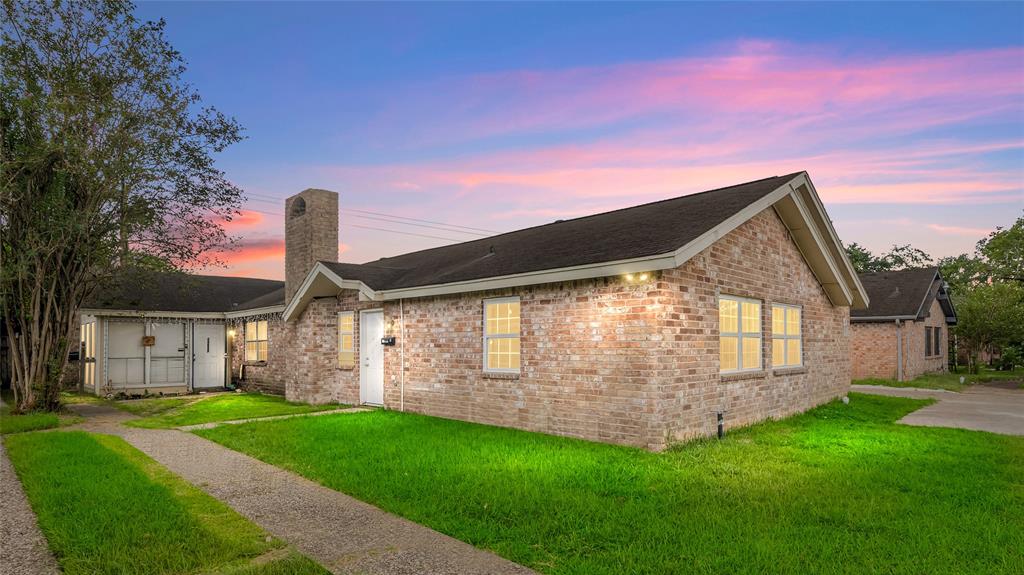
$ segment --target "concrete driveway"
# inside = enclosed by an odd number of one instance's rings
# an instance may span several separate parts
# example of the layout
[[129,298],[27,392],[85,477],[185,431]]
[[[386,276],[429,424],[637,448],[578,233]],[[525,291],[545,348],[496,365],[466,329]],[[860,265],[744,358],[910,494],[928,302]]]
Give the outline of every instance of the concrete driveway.
[[1024,390],[975,385],[960,393],[939,390],[863,385],[851,385],[851,392],[914,398],[934,398],[937,402],[909,414],[898,422],[918,426],[950,427],[984,431],[1002,434],[1024,436]]

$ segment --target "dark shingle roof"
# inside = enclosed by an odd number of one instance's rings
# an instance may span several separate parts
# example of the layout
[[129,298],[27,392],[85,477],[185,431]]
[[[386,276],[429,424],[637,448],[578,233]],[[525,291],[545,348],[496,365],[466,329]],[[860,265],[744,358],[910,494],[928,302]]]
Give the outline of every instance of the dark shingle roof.
[[83,307],[90,309],[191,312],[225,312],[284,304],[284,282],[264,279],[184,274],[180,273],[127,273],[115,284],[98,291]]
[[689,243],[756,201],[772,192],[799,174],[794,173],[580,218],[561,221],[462,243],[415,252],[362,264],[322,262],[343,278],[360,280],[374,290],[423,286],[622,260],[669,253]]
[[858,275],[870,299],[870,304],[867,309],[851,310],[851,318],[870,318],[917,317],[919,313],[927,314],[931,301],[937,294],[934,284],[939,277],[936,267],[883,272],[863,273]]

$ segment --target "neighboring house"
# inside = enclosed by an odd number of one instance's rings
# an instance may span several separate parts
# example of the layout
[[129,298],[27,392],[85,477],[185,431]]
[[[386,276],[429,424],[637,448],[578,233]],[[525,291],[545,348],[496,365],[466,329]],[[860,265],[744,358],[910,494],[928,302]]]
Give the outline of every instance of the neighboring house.
[[227,353],[232,327],[240,317],[261,318],[279,315],[284,306],[284,282],[260,279],[180,274],[141,275],[123,280],[92,298],[81,310],[81,379],[86,390],[99,394],[177,394],[203,390],[222,389],[231,381],[230,362]]
[[956,325],[956,314],[946,285],[936,267],[860,274],[860,279],[870,298],[870,306],[866,309],[852,310],[851,318],[853,332],[851,352],[854,379],[879,378],[907,381],[925,373],[940,372],[947,370],[949,326]]
[[802,172],[359,264],[338,263],[338,197],[330,191],[307,190],[286,200],[286,274],[283,306],[270,296],[220,312],[237,335],[231,341],[232,371],[243,385],[283,391],[289,400],[369,404],[445,417],[657,449],[682,439],[714,434],[719,412],[728,428],[792,414],[846,394],[850,379],[849,308],[865,308],[869,302],[807,174]]

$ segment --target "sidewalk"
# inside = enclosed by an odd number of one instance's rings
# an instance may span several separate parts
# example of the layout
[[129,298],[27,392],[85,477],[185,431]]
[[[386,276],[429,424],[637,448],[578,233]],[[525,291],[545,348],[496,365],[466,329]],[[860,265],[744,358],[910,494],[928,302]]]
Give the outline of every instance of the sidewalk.
[[1005,389],[983,385],[972,385],[960,393],[942,390],[865,385],[851,385],[852,392],[900,397],[937,399],[936,403],[913,412],[902,418],[899,423],[918,426],[949,427],[992,432],[1001,434],[1024,436],[1024,391],[1017,389]]
[[286,471],[244,455],[192,434],[176,430],[137,429],[123,426],[119,423],[133,417],[110,407],[81,405],[73,408],[88,419],[81,424],[69,428],[120,436],[170,470],[218,499],[335,573],[410,574],[426,573],[459,575],[466,574],[533,573],[529,569],[415,523],[387,513],[375,507]]

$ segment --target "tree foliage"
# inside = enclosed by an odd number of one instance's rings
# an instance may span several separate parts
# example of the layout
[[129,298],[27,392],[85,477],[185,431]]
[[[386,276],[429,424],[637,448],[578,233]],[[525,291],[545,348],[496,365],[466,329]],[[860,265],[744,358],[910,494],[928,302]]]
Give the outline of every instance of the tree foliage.
[[1000,349],[1017,345],[1024,340],[1024,286],[1014,282],[996,282],[977,285],[961,296],[957,305],[958,321],[955,331],[968,351],[972,371],[976,370],[977,359],[981,351],[987,349]]
[[856,271],[860,273],[891,271],[914,268],[925,267],[933,263],[932,259],[926,252],[908,245],[893,245],[889,251],[879,256],[875,256],[871,251],[857,243],[852,243],[846,247],[847,254]]
[[201,106],[200,96],[183,78],[183,58],[164,39],[164,22],[141,22],[132,17],[133,4],[116,0],[52,1],[2,0],[2,43],[0,47],[0,194],[2,245],[0,293],[12,354],[13,381],[19,409],[30,409],[37,401],[50,408],[57,406],[59,378],[64,367],[77,310],[98,284],[131,269],[183,269],[215,262],[211,254],[231,243],[220,223],[237,213],[242,193],[214,166],[213,155],[241,139],[239,124],[212,108]]

